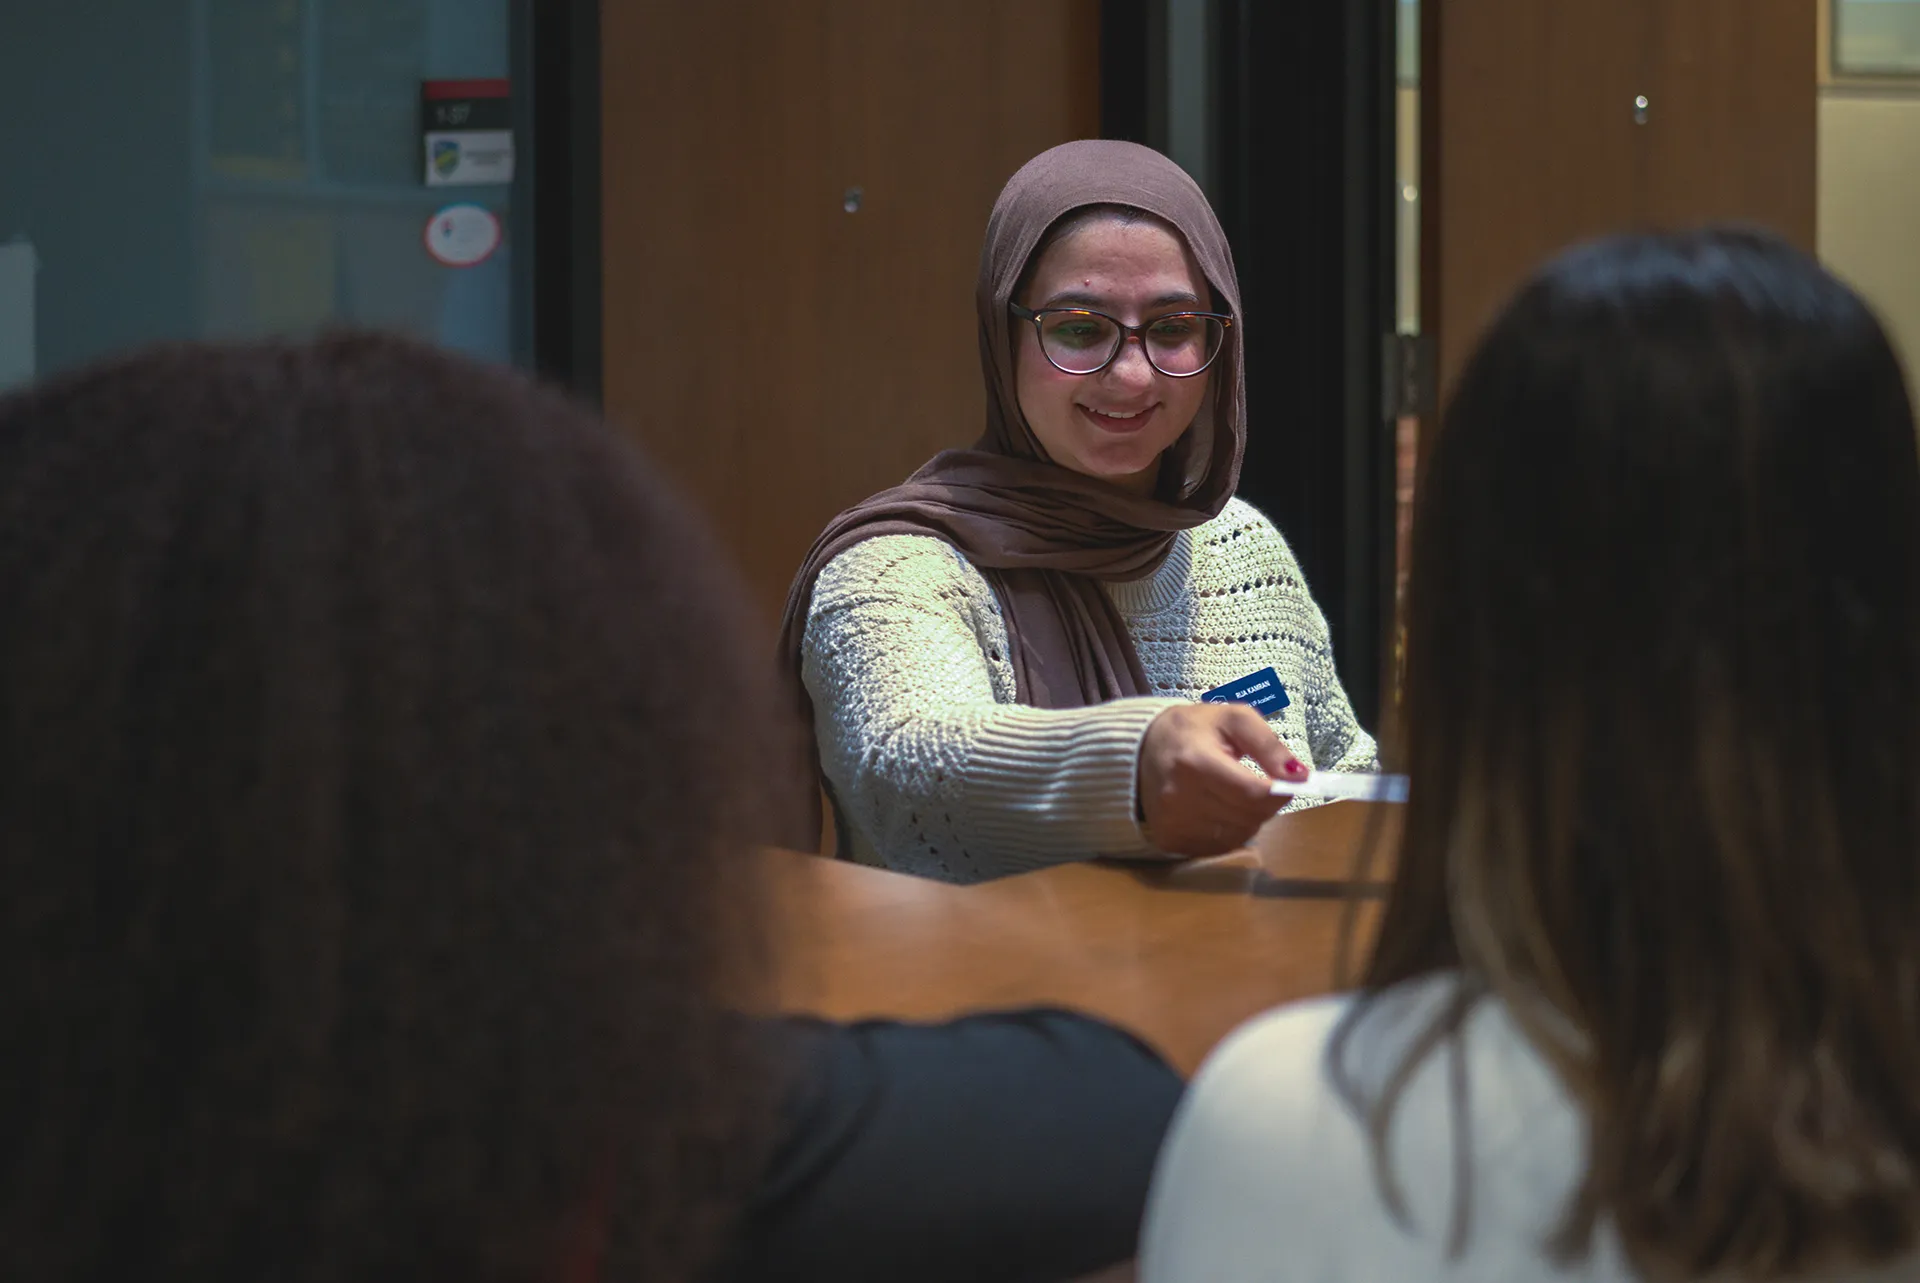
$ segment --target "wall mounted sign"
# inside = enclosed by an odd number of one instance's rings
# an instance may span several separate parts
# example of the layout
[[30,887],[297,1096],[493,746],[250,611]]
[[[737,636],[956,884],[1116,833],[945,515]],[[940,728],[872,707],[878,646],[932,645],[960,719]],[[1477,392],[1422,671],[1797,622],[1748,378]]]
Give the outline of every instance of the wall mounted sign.
[[422,82],[422,125],[425,183],[429,186],[503,184],[513,181],[514,159],[509,80],[503,79],[431,80]]
[[502,230],[499,219],[490,211],[476,204],[460,203],[447,206],[432,215],[423,232],[424,247],[435,260],[449,267],[472,267],[486,260],[501,246]]

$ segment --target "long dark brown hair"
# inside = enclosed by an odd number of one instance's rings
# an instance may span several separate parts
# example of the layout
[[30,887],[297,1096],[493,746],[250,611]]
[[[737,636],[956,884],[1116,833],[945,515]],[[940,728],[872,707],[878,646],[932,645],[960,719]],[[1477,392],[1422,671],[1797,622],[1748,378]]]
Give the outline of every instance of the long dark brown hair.
[[[1920,1218],[1920,478],[1914,422],[1896,356],[1867,306],[1804,254],[1761,232],[1715,231],[1609,240],[1562,256],[1524,287],[1492,325],[1462,375],[1420,479],[1408,606],[1404,763],[1415,781],[1390,898],[1357,1003],[1334,1046],[1332,1066],[1379,1141],[1413,1064],[1451,1044],[1478,997],[1499,999],[1567,1085],[1586,1115],[1587,1166],[1552,1249],[1578,1256],[1604,1219],[1648,1273],[1772,1277],[1835,1265],[1873,1266],[1914,1249]],[[1368,1094],[1340,1068],[1353,1029],[1383,990],[1418,976],[1457,972],[1455,996],[1382,1091]]]
[[685,1279],[708,1251],[751,1154],[765,1095],[760,1070],[718,1002],[748,980],[758,904],[737,862],[758,809],[780,799],[779,735],[746,754],[724,726],[778,723],[764,637],[750,626],[731,572],[633,449],[580,408],[513,375],[393,339],[345,335],[314,343],[156,349],[0,400],[0,1277],[41,1280],[287,1281]]

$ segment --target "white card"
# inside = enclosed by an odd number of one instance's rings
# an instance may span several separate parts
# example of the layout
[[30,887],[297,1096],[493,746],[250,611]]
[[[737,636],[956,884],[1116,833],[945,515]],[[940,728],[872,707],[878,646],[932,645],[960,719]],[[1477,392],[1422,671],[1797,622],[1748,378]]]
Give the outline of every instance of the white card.
[[1397,774],[1341,773],[1312,770],[1304,782],[1276,781],[1271,784],[1271,794],[1278,796],[1311,797],[1315,798],[1405,803],[1409,790],[1409,776]]

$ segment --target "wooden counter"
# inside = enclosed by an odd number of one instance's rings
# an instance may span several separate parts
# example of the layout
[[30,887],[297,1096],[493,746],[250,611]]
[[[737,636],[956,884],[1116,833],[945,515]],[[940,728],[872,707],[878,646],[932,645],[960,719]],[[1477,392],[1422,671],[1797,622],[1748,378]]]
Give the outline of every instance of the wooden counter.
[[[1064,865],[965,888],[813,856],[768,851],[760,858],[775,890],[779,956],[779,1000],[784,1009],[848,1019],[875,1016],[934,1019],[969,1011],[1041,1004],[1068,1006],[1103,1016],[1145,1037],[1186,1073],[1235,1025],[1265,1008],[1332,990],[1342,918],[1355,903],[1354,967],[1358,965],[1376,919],[1381,877],[1398,833],[1399,807],[1342,801],[1270,821],[1247,852],[1168,866],[1099,862]],[[1375,852],[1372,883],[1353,882],[1363,842]]]

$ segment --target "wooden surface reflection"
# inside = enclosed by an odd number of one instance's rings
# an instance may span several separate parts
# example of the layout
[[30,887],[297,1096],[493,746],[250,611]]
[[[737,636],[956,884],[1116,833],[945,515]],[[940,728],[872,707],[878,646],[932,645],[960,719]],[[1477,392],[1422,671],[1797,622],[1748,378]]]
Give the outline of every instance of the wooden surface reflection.
[[[1373,928],[1384,865],[1398,835],[1398,807],[1335,803],[1271,821],[1248,852],[1174,865],[1075,863],[966,888],[815,857],[768,851],[762,858],[779,906],[780,1000],[783,1008],[846,1019],[879,1016],[931,1019],[973,1010],[1055,1003],[1101,1015],[1143,1036],[1186,1073],[1240,1020],[1276,1004],[1326,992],[1334,986],[1337,939],[1350,894],[1360,898],[1355,963]],[[1352,882],[1363,845],[1374,851],[1372,885]]]

